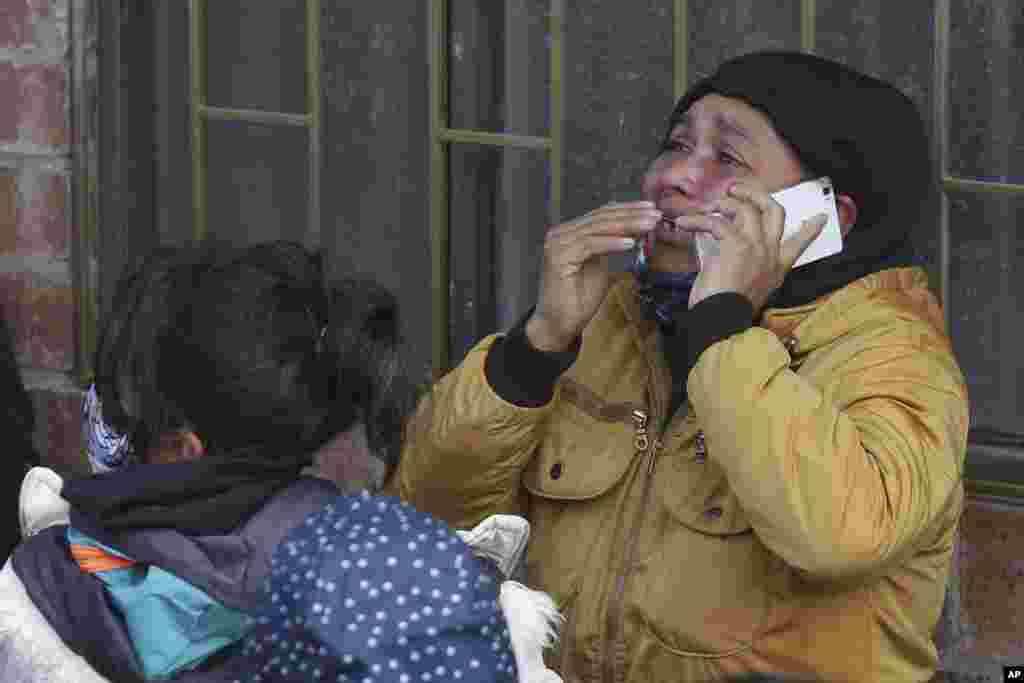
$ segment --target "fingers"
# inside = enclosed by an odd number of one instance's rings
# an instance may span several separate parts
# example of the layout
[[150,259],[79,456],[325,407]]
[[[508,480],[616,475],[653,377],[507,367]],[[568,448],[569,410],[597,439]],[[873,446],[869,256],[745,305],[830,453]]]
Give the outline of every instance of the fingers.
[[822,213],[803,222],[797,232],[780,244],[780,261],[787,271],[790,269],[822,231],[828,222],[828,214]]
[[573,247],[578,251],[578,258],[572,260],[582,262],[594,257],[619,252],[624,252],[633,249],[637,243],[637,239],[610,236],[594,235],[580,239]]
[[737,182],[729,188],[727,195],[746,202],[756,207],[759,212],[767,217],[774,217],[780,214],[784,217],[784,211],[779,203],[772,198],[771,195],[759,187],[747,183]]
[[577,239],[589,235],[604,235],[640,238],[652,231],[662,217],[662,213],[655,208],[653,202],[631,202],[619,204],[609,204],[576,219],[554,227],[548,233],[548,240]]
[[745,220],[741,225],[752,238],[762,233],[769,243],[776,244],[780,241],[784,231],[785,223],[785,211],[782,206],[765,191],[759,187],[745,183],[737,183],[730,187],[726,197],[720,201],[724,208],[733,206],[733,202],[737,202],[748,209],[742,213]]
[[711,215],[707,213],[689,213],[683,214],[676,218],[675,224],[679,231],[692,234],[701,233],[708,233],[720,240],[734,234],[736,228],[731,217],[727,214],[717,215]]
[[636,247],[638,241],[634,238],[597,235],[591,235],[570,242],[556,243],[549,242],[545,246],[545,269],[552,274],[560,278],[569,277],[581,270],[587,262],[593,259],[608,256],[614,253],[627,252]]
[[762,225],[765,221],[762,213],[758,207],[749,202],[739,199],[728,197],[724,197],[717,200],[710,205],[710,209],[731,217],[731,227],[736,236],[741,236],[747,241],[758,243],[765,239]]

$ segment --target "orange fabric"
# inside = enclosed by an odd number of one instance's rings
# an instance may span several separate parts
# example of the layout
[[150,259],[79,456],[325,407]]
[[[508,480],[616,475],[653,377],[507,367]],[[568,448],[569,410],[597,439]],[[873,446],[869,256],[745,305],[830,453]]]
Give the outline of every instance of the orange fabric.
[[70,549],[72,556],[84,572],[92,574],[110,570],[127,568],[136,565],[136,561],[120,557],[109,553],[100,548],[76,544],[71,544]]

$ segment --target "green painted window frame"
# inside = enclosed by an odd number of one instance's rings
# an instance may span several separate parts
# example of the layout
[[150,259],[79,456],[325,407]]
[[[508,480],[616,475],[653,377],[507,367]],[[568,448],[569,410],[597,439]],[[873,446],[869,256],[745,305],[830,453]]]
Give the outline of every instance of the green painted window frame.
[[197,243],[207,238],[208,193],[207,178],[208,173],[207,120],[232,120],[265,125],[306,127],[308,131],[308,155],[309,175],[307,243],[320,244],[321,128],[321,81],[322,55],[320,35],[321,0],[306,0],[306,48],[305,52],[306,114],[299,114],[262,110],[213,107],[208,104],[207,73],[207,8],[209,0],[189,0],[189,44],[191,97],[190,106],[191,118],[193,213],[193,238]]
[[[550,37],[549,134],[545,138],[449,128],[448,73],[449,58],[448,34],[449,0],[431,0],[428,23],[430,80],[429,84],[431,156],[430,189],[430,216],[432,279],[432,362],[434,374],[438,377],[450,368],[450,351],[448,338],[450,299],[449,287],[450,271],[449,257],[450,239],[448,176],[449,145],[454,142],[499,147],[539,149],[547,152],[551,166],[550,208],[549,222],[555,225],[561,218],[562,189],[563,101],[562,72],[564,0],[551,0],[548,18],[548,29]],[[689,0],[673,0],[673,89],[677,99],[686,92],[688,72],[688,28]],[[802,46],[809,51],[814,47],[816,3],[812,0],[801,0]]]
[[73,246],[73,273],[77,304],[76,352],[73,379],[81,389],[86,389],[94,380],[94,360],[97,343],[98,316],[95,249],[98,241],[97,231],[99,196],[95,149],[98,144],[94,105],[97,94],[98,82],[95,63],[98,40],[98,26],[99,0],[71,0],[69,18],[71,30],[71,108],[72,126],[76,132],[72,145],[71,160],[72,178],[71,187],[72,217],[78,227],[78,238]]
[[[952,0],[935,0],[934,21],[934,100],[933,120],[936,133],[935,154],[942,183],[940,214],[940,276],[941,298],[944,304],[949,301],[951,256],[950,193],[985,195],[1024,195],[1024,184],[981,181],[955,176],[950,173],[950,118],[949,95],[951,84],[950,65]],[[974,495],[1018,501],[1024,500],[1024,486],[1014,483],[965,477],[966,489]],[[950,330],[949,307],[944,305],[946,329]],[[969,443],[969,453],[973,446]]]
[[551,166],[549,220],[552,225],[560,221],[563,191],[562,164],[563,126],[562,56],[564,0],[551,0],[548,17],[550,85],[548,89],[550,122],[547,136],[528,136],[449,128],[448,84],[449,44],[448,36],[449,0],[431,0],[428,21],[429,50],[430,156],[430,205],[432,316],[432,363],[434,375],[438,377],[450,367],[450,348],[448,332],[450,301],[449,287],[450,271],[449,257],[450,239],[448,176],[450,143],[458,143],[507,148],[545,150]]

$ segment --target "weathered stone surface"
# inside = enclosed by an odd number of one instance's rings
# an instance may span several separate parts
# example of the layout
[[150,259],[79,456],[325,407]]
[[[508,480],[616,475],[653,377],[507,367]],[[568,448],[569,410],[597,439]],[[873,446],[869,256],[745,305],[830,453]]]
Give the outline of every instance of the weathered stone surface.
[[324,99],[322,201],[322,245],[329,256],[332,273],[371,275],[395,292],[401,302],[405,328],[412,345],[411,362],[429,368],[431,353],[431,322],[429,192],[429,126],[427,46],[427,3],[325,3],[323,26]]

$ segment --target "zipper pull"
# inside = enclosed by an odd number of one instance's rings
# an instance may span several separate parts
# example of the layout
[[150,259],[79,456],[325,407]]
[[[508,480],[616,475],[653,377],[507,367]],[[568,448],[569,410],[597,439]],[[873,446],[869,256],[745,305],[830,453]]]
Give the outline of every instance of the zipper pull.
[[706,459],[707,453],[704,434],[702,430],[697,431],[695,445],[695,460],[699,463],[704,463]]
[[658,450],[660,450],[662,443],[658,440],[653,440],[653,446],[650,452],[647,473],[648,477],[653,475],[657,459]]
[[646,452],[650,445],[650,438],[647,430],[648,416],[644,411],[638,410],[634,410],[632,416],[636,427],[635,442],[635,448],[640,452]]

